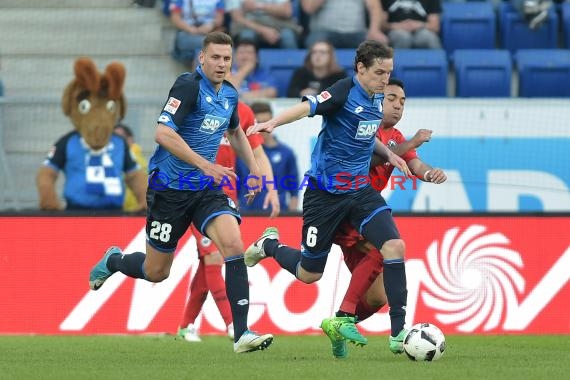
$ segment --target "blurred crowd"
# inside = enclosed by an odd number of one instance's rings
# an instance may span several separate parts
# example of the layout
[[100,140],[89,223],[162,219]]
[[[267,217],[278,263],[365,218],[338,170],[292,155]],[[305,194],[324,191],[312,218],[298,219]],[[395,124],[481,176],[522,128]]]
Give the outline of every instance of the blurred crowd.
[[441,7],[441,0],[359,0],[353,1],[335,0],[164,0],[164,11],[178,31],[175,38],[173,54],[176,59],[191,64],[204,35],[213,30],[224,30],[235,39],[252,41],[260,48],[286,48],[290,49],[305,48],[310,49],[316,42],[325,41],[337,48],[356,48],[363,39],[373,39],[390,45],[395,48],[440,48],[439,30]]

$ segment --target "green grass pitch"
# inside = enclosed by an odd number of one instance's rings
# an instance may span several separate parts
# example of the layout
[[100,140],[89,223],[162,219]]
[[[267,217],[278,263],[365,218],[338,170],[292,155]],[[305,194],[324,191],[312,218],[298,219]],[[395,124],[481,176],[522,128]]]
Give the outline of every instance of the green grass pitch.
[[0,379],[236,379],[294,380],[299,379],[439,379],[547,379],[551,380],[568,378],[570,371],[570,335],[554,336],[448,336],[446,353],[441,360],[434,362],[412,362],[402,355],[396,357],[388,351],[386,336],[372,336],[368,345],[362,348],[351,346],[349,358],[339,361],[332,357],[328,339],[323,336],[277,336],[272,346],[266,351],[238,355],[233,353],[231,342],[225,337],[204,336],[202,343],[189,343],[170,336],[0,336]]

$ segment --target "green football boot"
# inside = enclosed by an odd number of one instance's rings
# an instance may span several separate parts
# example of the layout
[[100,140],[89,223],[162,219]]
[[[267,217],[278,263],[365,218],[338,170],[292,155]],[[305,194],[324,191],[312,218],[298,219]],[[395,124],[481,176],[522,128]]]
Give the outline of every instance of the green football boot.
[[336,329],[331,322],[332,318],[323,320],[320,326],[323,331],[329,338],[331,342],[332,353],[335,358],[342,359],[346,358],[348,355],[348,351],[346,341],[346,339],[339,334]]
[[408,330],[404,329],[402,329],[399,334],[395,337],[390,336],[389,339],[389,348],[392,353],[396,354],[400,354],[404,352],[404,341],[408,333]]
[[367,338],[361,335],[356,326],[356,317],[334,317],[329,319],[329,324],[333,326],[337,333],[344,338],[350,343],[352,343],[358,346],[365,346],[368,342]]

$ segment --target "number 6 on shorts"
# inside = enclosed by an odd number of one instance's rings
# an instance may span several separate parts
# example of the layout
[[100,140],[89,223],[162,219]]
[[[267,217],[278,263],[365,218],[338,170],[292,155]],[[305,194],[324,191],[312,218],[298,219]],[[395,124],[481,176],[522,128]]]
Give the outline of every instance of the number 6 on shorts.
[[306,240],[305,244],[309,247],[315,247],[315,246],[317,242],[317,237],[318,229],[313,226],[309,226],[307,230]]

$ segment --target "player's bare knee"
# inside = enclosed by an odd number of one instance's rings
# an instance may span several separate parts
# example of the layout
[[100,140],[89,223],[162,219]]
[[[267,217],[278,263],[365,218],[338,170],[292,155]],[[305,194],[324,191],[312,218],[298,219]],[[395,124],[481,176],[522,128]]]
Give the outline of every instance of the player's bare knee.
[[148,281],[155,283],[161,282],[168,278],[169,276],[170,271],[169,269],[161,268],[145,268],[145,279]]
[[385,259],[391,259],[404,258],[405,254],[405,242],[401,239],[393,239],[385,242],[382,247],[381,251]]
[[236,238],[222,238],[220,242],[216,244],[221,253],[225,257],[238,255],[244,253],[244,249],[242,240],[238,237]]
[[311,284],[318,281],[322,278],[322,273],[318,273],[308,272],[304,271],[303,273],[299,273],[297,278],[304,283],[309,284]]

